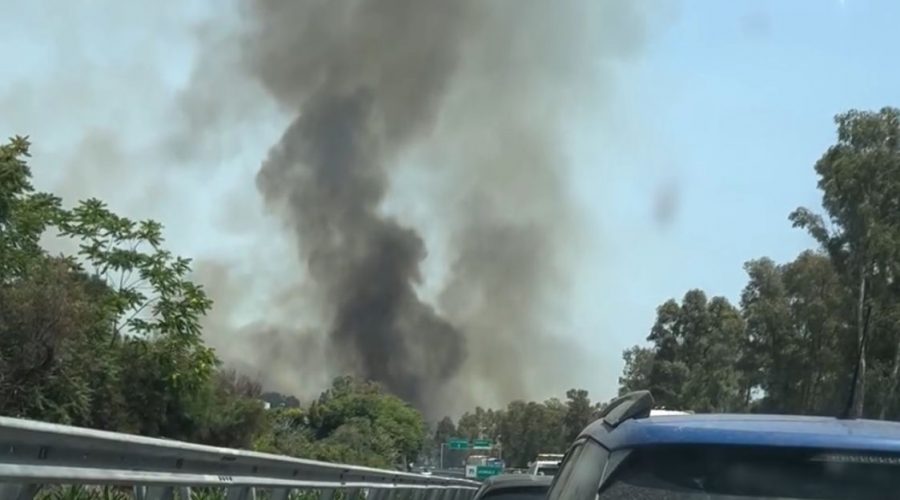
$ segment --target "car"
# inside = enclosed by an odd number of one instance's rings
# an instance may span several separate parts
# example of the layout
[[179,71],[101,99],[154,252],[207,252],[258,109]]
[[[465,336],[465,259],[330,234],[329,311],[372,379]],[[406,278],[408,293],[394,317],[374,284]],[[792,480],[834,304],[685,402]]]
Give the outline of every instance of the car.
[[648,391],[638,391],[614,400],[599,417],[582,432],[567,451],[547,496],[547,500],[596,500],[769,499],[774,498],[839,499],[900,498],[900,423],[894,422],[814,416],[710,414],[650,416],[654,401]]
[[520,474],[501,474],[486,478],[474,496],[472,500],[543,500],[546,495],[552,481],[552,476],[536,476]]

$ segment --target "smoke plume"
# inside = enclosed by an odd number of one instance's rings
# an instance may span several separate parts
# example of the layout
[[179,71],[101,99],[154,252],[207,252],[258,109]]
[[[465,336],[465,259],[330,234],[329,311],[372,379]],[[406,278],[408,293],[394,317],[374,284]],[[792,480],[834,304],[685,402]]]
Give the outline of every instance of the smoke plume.
[[[242,0],[187,4],[165,11],[109,0],[49,17],[40,8],[24,2],[12,19],[29,10],[32,24],[49,23],[49,32],[65,34],[66,44],[35,36],[46,47],[53,72],[7,86],[0,98],[7,110],[0,128],[35,136],[38,182],[56,185],[68,200],[97,195],[127,217],[161,219],[174,252],[196,257],[196,275],[216,301],[203,333],[223,358],[273,389],[305,397],[318,393],[331,376],[349,372],[380,381],[433,416],[477,405],[500,405],[516,398],[541,398],[596,381],[579,378],[597,371],[570,342],[572,282],[586,237],[570,181],[572,132],[604,133],[619,128],[612,109],[622,66],[641,54],[650,17],[639,2],[611,0]],[[80,41],[90,33],[110,33],[119,42]],[[615,167],[596,166],[601,178]],[[47,119],[48,110],[66,110]]]
[[[242,75],[257,83],[292,119],[258,170],[257,186],[267,205],[291,231],[323,316],[328,358],[337,364],[336,372],[353,372],[380,382],[431,413],[453,407],[446,398],[494,402],[557,390],[547,375],[580,359],[556,331],[567,293],[569,265],[578,245],[577,212],[569,201],[563,124],[587,108],[602,106],[611,91],[614,64],[640,51],[644,19],[629,2],[507,2],[400,0],[315,1],[259,0],[247,4],[238,38]],[[445,244],[444,286],[430,301],[424,300],[422,264],[428,255],[422,229],[385,208],[394,198],[394,183],[403,173],[424,170],[428,189],[404,196],[432,203],[426,229]],[[295,345],[305,344],[299,332]]]
[[342,3],[257,2],[253,6],[254,27],[247,45],[250,68],[281,105],[298,114],[262,166],[256,183],[268,203],[278,208],[296,234],[310,273],[332,315],[327,331],[333,353],[345,369],[379,381],[404,398],[423,406],[443,381],[457,373],[466,352],[462,333],[419,298],[414,286],[421,278],[419,265],[426,255],[423,240],[416,232],[379,212],[388,186],[388,166],[396,154],[429,126],[456,60],[462,3],[395,0],[384,2]]

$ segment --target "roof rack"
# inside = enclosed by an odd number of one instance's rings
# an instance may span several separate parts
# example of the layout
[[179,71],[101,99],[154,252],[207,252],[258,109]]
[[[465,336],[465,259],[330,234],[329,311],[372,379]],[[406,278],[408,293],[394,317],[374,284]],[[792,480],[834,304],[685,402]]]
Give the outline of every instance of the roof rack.
[[636,391],[626,394],[611,401],[599,416],[607,426],[614,428],[623,422],[630,419],[645,418],[649,417],[654,404],[653,397],[649,391],[645,390],[641,391]]

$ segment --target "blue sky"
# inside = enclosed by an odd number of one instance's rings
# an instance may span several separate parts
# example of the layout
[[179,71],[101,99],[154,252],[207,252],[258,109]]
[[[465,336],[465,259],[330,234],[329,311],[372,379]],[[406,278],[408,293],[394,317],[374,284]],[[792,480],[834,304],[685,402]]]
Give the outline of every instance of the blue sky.
[[[867,0],[680,1],[653,25],[643,57],[620,68],[616,98],[617,132],[588,122],[573,130],[570,151],[573,194],[584,211],[585,231],[594,236],[579,265],[568,317],[560,327],[590,355],[591,365],[560,381],[560,390],[578,384],[605,398],[614,393],[622,349],[644,340],[659,303],[695,287],[736,300],[745,280],[742,262],[765,255],[784,262],[813,244],[802,232],[791,228],[786,215],[799,205],[819,207],[813,164],[834,138],[833,115],[848,109],[900,104],[900,69],[895,63],[900,40],[900,2]],[[248,233],[262,237],[274,227],[251,219],[223,226],[236,192],[246,188],[267,148],[284,122],[279,116],[248,131],[211,175],[169,165],[153,151],[154,137],[173,111],[173,98],[189,76],[193,55],[193,25],[209,15],[211,2],[183,2],[163,12],[139,4],[108,1],[86,3],[0,0],[0,107],[0,134],[29,133],[36,142],[34,163],[39,186],[75,197],[99,196],[130,216],[162,219],[174,250],[191,256],[213,256],[249,272],[271,264],[279,250],[254,259],[244,258],[258,250]],[[101,150],[112,166],[84,165],[72,159],[86,142]],[[663,226],[653,220],[653,202],[662,192],[675,201],[672,220]],[[265,299],[258,297],[241,306],[250,310]],[[103,176],[103,182],[85,182],[86,175]],[[148,195],[151,186],[162,189],[161,194]],[[261,212],[252,200],[246,210]]]
[[[602,236],[600,257],[615,263],[597,268],[583,278],[582,309],[601,311],[578,326],[593,346],[609,346],[599,354],[598,372],[608,382],[622,366],[606,364],[621,348],[642,341],[652,323],[655,307],[669,297],[679,297],[689,288],[700,288],[736,301],[745,282],[742,262],[765,255],[784,262],[814,244],[804,233],[791,227],[786,215],[798,206],[820,207],[813,164],[834,139],[833,115],[848,109],[897,105],[900,97],[900,70],[890,62],[900,42],[900,3],[887,1],[697,1],[680,3],[675,20],[651,38],[651,46],[638,68],[630,68],[625,100],[648,137],[645,144],[612,145],[614,159],[624,166],[614,178],[613,201],[595,198],[596,184],[606,180],[591,175],[591,145],[584,146],[581,193]],[[677,212],[669,227],[658,228],[652,222],[649,199],[669,182],[676,187]],[[598,162],[605,153],[594,150]]]

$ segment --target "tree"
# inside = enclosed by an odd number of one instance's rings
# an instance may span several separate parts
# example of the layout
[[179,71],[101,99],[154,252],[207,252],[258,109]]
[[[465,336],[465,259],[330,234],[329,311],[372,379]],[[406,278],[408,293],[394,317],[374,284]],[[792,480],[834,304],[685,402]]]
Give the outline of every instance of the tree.
[[[203,411],[198,406],[210,388],[218,360],[200,337],[199,319],[212,304],[200,287],[187,280],[189,260],[174,257],[162,247],[161,225],[151,221],[136,223],[112,213],[98,200],[83,201],[70,210],[62,209],[59,198],[33,190],[28,163],[28,139],[17,137],[0,147],[0,311],[0,408],[6,414],[107,429],[173,437],[197,437]],[[52,257],[39,245],[42,238],[56,231],[60,237],[73,239],[80,249],[75,255]]]
[[581,389],[576,389],[572,388],[566,392],[567,401],[563,423],[565,434],[565,441],[569,443],[573,442],[581,432],[593,419],[594,409],[588,396],[588,391]]
[[687,408],[703,412],[727,412],[739,409],[741,404],[740,389],[741,375],[736,367],[739,357],[741,340],[744,332],[744,326],[739,311],[735,308],[723,297],[715,297],[705,304],[701,300],[696,303],[697,311],[691,314],[694,320],[686,325],[693,332],[686,337],[691,341],[685,343],[687,361],[690,371],[685,386],[685,404]]
[[[104,312],[91,302],[84,283],[65,260],[49,259],[34,261],[22,269],[24,276],[15,279],[0,288],[0,403],[0,412],[5,415],[44,419],[73,424],[83,424],[91,421],[91,404],[95,390],[102,390],[91,379],[89,346],[94,345],[97,324],[102,323]],[[95,357],[103,358],[102,351]]]
[[846,400],[846,392],[835,388],[844,388],[850,385],[856,343],[850,326],[853,311],[851,295],[843,284],[827,256],[813,251],[804,251],[793,261],[781,267],[782,282],[787,293],[794,339],[798,346],[790,349],[795,352],[794,361],[797,365],[792,375],[797,379],[796,386],[795,403],[784,406],[798,412],[831,415],[839,414]]
[[[425,434],[425,423],[420,413],[407,403],[396,397],[383,391],[380,385],[370,382],[359,381],[351,377],[337,377],[330,388],[309,408],[309,421],[315,438],[329,444],[336,446],[339,451],[326,453],[319,448],[319,456],[334,460],[335,452],[354,463],[359,463],[357,454],[364,450],[377,454],[378,463],[395,464],[405,464],[417,456],[423,445]],[[358,437],[365,442],[350,446],[350,440]]]
[[448,442],[450,438],[455,437],[457,433],[456,427],[453,421],[450,417],[445,417],[439,422],[438,422],[434,436],[434,440],[437,445]]
[[625,353],[625,374],[620,380],[625,391],[625,383],[634,388],[650,389],[658,406],[673,409],[689,409],[697,411],[730,411],[741,406],[741,382],[743,378],[738,368],[744,331],[740,313],[724,298],[718,296],[709,301],[703,291],[690,289],[684,296],[680,304],[674,300],[667,301],[657,309],[657,319],[647,339],[655,345],[650,352],[637,345]]
[[566,408],[560,401],[551,399],[543,403],[536,402],[514,401],[509,404],[503,414],[503,418],[500,424],[500,433],[503,437],[503,455],[508,464],[514,467],[523,467],[539,453],[560,452],[570,443],[565,443],[563,424]]
[[0,283],[6,283],[18,276],[23,276],[36,261],[45,258],[46,254],[39,241],[47,229],[57,221],[61,211],[59,198],[47,193],[35,192],[31,182],[31,171],[25,160],[29,157],[30,142],[27,137],[15,136],[8,144],[0,145]]
[[[825,249],[847,285],[855,290],[855,322],[857,341],[857,362],[859,375],[851,408],[852,416],[862,416],[866,399],[867,357],[865,334],[868,316],[880,313],[876,309],[895,282],[900,261],[900,204],[897,197],[900,192],[900,109],[883,108],[877,112],[851,110],[835,117],[838,135],[836,144],[830,147],[816,164],[815,169],[819,176],[818,186],[823,191],[823,206],[828,216],[828,220],[806,208],[799,208],[789,216],[795,227],[805,228]],[[895,385],[883,395],[881,403],[884,408],[892,397]],[[900,351],[894,359],[892,372],[896,374],[900,366]],[[884,335],[893,335],[895,346],[900,340],[900,336],[895,332],[878,332]]]
[[190,437],[190,441],[199,441],[207,444],[249,449],[266,425],[266,411],[260,398],[261,388],[257,382],[239,374],[232,370],[218,371],[214,384],[207,386],[207,390],[199,397],[201,417],[197,433]]
[[649,377],[649,388],[654,396],[656,403],[663,408],[675,408],[683,406],[682,388],[687,378],[689,370],[681,355],[681,347],[683,340],[678,323],[681,313],[681,308],[675,300],[669,300],[657,308],[657,319],[647,339],[654,344],[654,359]]
[[764,411],[783,412],[794,406],[795,396],[795,383],[794,370],[797,365],[799,353],[793,329],[788,295],[783,283],[781,270],[771,259],[764,258],[747,262],[744,267],[750,279],[741,294],[741,304],[746,325],[748,341],[746,346],[758,364],[756,367],[757,373],[748,377],[759,383],[759,387],[765,394]]
[[619,394],[620,396],[630,392],[641,390],[648,390],[651,386],[651,376],[655,356],[653,349],[638,346],[634,346],[623,352],[624,367],[623,374],[619,379]]

